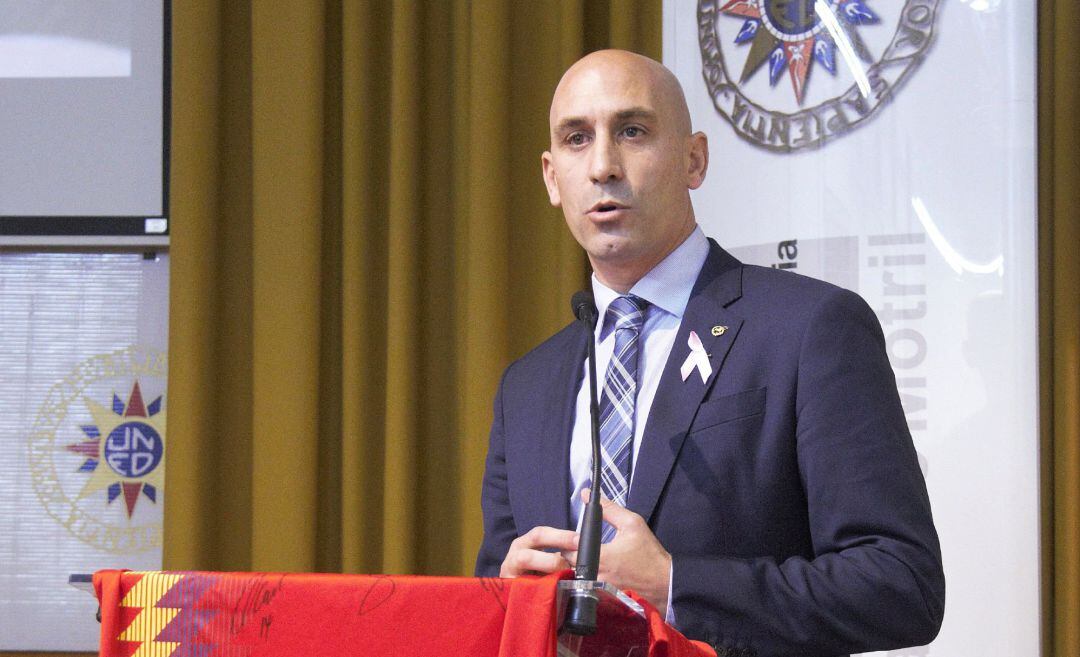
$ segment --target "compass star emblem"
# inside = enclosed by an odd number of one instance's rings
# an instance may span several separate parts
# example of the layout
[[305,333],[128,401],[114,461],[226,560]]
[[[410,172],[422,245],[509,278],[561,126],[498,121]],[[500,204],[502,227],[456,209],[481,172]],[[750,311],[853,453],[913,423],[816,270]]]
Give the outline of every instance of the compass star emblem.
[[145,405],[138,381],[135,381],[126,404],[114,393],[110,410],[88,399],[84,402],[93,419],[93,423],[79,427],[87,437],[86,441],[66,446],[67,450],[87,458],[78,470],[91,475],[78,497],[84,498],[103,489],[107,489],[107,500],[110,504],[123,494],[128,519],[133,515],[140,494],[156,504],[157,493],[163,483],[163,468],[159,468],[164,455],[164,437],[165,415],[161,407],[162,396]]
[[797,101],[802,106],[807,80],[814,60],[834,76],[837,72],[836,59],[838,46],[847,49],[869,64],[874,61],[854,27],[879,22],[879,18],[866,4],[871,0],[731,0],[720,8],[721,13],[743,19],[744,23],[735,38],[736,45],[751,44],[740,80],[741,85],[767,62],[770,85],[775,86],[786,69]]

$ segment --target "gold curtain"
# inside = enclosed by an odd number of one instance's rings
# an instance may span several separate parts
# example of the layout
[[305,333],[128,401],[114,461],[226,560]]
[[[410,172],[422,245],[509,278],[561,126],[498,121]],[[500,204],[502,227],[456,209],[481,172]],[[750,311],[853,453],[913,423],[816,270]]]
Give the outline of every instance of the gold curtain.
[[1076,163],[1080,149],[1080,92],[1080,9],[1074,0],[1053,0],[1039,3],[1039,244],[1041,417],[1043,441],[1042,494],[1043,582],[1043,653],[1049,657],[1080,656],[1080,262],[1080,177]]
[[586,282],[586,263],[542,189],[539,155],[546,146],[549,97],[563,69],[587,51],[612,45],[660,57],[660,2],[557,0],[521,3],[508,0],[289,2],[194,0],[172,4],[172,91],[170,409],[165,565],[171,568],[469,574],[481,534],[479,493],[493,393],[503,366],[569,320],[568,296]]

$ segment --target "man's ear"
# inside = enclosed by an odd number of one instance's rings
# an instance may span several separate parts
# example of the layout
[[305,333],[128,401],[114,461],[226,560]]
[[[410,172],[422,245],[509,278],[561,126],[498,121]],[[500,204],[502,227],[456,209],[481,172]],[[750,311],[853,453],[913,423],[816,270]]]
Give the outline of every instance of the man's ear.
[[708,167],[709,157],[707,136],[701,132],[697,132],[689,137],[689,152],[687,176],[687,187],[692,190],[699,188],[704,183]]
[[557,179],[552,160],[552,156],[549,151],[545,151],[541,156],[543,177],[551,205],[555,207],[561,207],[561,197],[559,192]]

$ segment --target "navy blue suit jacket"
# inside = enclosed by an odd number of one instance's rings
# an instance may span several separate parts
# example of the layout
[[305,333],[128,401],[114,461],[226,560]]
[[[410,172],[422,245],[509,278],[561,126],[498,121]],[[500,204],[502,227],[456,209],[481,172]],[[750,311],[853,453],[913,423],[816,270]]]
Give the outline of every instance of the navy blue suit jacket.
[[[672,602],[679,627],[687,636],[712,643],[722,655],[833,655],[922,644],[936,636],[943,614],[944,584],[939,546],[923,478],[904,417],[879,323],[860,296],[832,285],[790,273],[742,264],[714,243],[696,283],[646,423],[627,506],[644,518],[673,559]],[[588,335],[573,323],[507,368],[497,394],[482,494],[485,534],[476,565],[477,576],[496,576],[512,540],[538,524],[569,529],[569,442]],[[694,329],[710,355],[713,373],[704,384],[696,371],[683,382],[679,370],[690,351],[686,340]],[[713,326],[727,327],[715,336]]]

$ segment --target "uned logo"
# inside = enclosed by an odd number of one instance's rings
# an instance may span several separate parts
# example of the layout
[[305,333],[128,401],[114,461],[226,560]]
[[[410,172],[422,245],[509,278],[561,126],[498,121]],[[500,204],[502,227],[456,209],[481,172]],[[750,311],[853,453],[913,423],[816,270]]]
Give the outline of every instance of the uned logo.
[[32,484],[45,512],[80,540],[110,553],[131,553],[162,546],[162,516],[159,504],[163,495],[166,442],[166,412],[163,395],[167,371],[166,355],[155,349],[135,346],[117,351],[96,355],[76,365],[69,375],[56,382],[40,403],[37,417],[29,433],[29,468]]
[[164,441],[153,427],[141,422],[127,422],[116,427],[109,435],[104,446],[105,461],[116,474],[126,478],[140,478],[154,470],[160,461],[163,453]]

